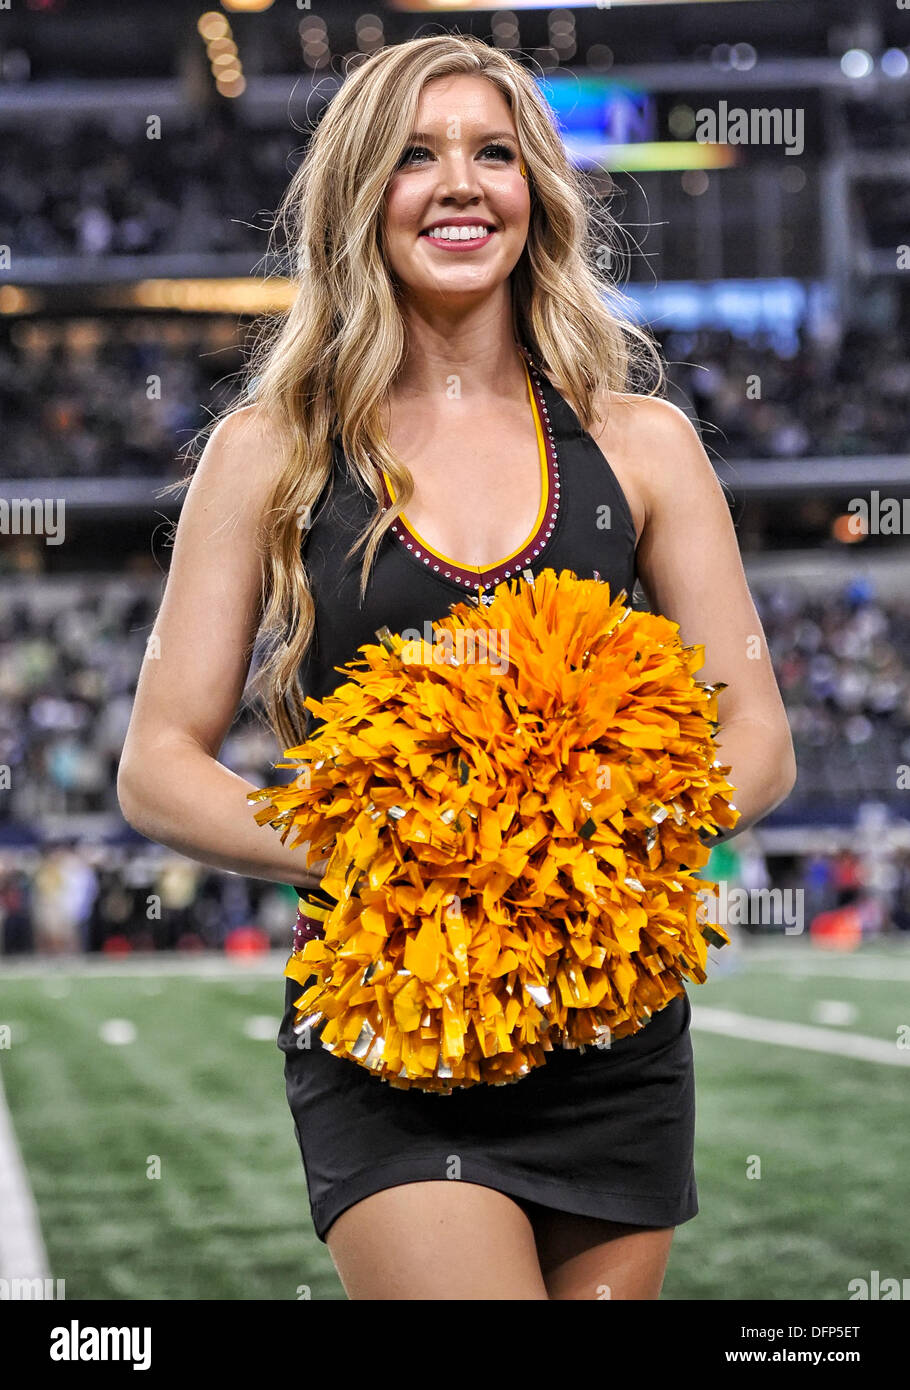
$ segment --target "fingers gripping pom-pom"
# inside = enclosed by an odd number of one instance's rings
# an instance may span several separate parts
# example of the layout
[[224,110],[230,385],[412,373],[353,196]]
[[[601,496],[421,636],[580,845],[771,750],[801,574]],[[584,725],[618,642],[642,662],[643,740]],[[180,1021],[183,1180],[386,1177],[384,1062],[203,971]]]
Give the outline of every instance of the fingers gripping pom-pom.
[[407,641],[383,629],[344,670],[349,678],[324,700],[305,700],[324,725],[277,765],[301,769],[291,785],[261,789],[249,799],[268,802],[255,818],[310,846],[306,865],[330,855],[322,886],[337,902],[325,912],[322,935],[295,951],[285,973],[308,986],[296,1001],[298,1023],[322,1022],[321,1045],[368,1068],[394,1086],[446,1092],[457,1086],[516,1081],[541,1064],[555,1045],[578,1047],[634,1033],[684,989],[684,979],[704,981],[708,944],[729,942],[722,928],[704,924],[703,894],[716,886],[696,876],[710,855],[700,832],[733,827],[739,818],[714,743],[717,692],[726,687],[695,680],[705,649],[681,644],[678,625],[661,616],[632,610],[606,583],[548,570],[498,585],[490,605],[458,603],[433,627],[434,643]]

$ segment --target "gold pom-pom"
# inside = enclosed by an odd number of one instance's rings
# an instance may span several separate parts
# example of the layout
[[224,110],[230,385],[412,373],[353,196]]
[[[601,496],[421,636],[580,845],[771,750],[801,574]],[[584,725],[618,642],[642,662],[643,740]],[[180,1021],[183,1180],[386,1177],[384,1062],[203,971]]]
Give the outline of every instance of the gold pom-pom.
[[695,876],[710,854],[699,833],[734,826],[739,817],[714,746],[717,692],[725,686],[696,681],[705,648],[682,645],[676,622],[627,607],[624,591],[611,600],[608,583],[548,569],[499,584],[490,604],[458,603],[433,628],[433,641],[408,641],[383,629],[343,671],[350,677],[324,700],[305,700],[324,725],[276,766],[301,768],[293,783],[251,793],[249,802],[268,801],[255,818],[311,846],[306,865],[330,855],[322,886],[337,901],[324,915],[323,934],[292,954],[285,973],[308,987],[296,1001],[298,1025],[322,1022],[321,1044],[398,1086],[449,1093],[455,1086],[516,1081],[542,1063],[552,1047],[597,1044],[635,1032],[684,989],[683,979],[704,980],[708,942],[727,944],[725,932],[704,922],[702,894],[715,886]]

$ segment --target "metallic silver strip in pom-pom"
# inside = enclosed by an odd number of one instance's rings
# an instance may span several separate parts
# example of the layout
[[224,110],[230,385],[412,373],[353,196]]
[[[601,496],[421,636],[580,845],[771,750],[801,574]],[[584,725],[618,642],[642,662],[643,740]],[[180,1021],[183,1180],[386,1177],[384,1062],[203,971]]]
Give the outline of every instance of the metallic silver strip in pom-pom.
[[359,1035],[351,1050],[351,1056],[359,1058],[365,1056],[375,1036],[375,1032],[368,1020],[365,1020]]
[[526,991],[535,1003],[541,1006],[551,1003],[551,997],[550,993],[546,987],[541,985],[526,985],[524,987]]

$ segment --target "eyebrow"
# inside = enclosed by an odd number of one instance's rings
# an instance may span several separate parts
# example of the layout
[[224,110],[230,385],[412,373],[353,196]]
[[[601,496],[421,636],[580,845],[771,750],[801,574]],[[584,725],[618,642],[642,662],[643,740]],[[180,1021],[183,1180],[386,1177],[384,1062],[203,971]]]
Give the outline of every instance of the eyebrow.
[[[488,143],[494,140],[507,139],[517,144],[515,135],[510,132],[487,132],[477,137],[478,141],[484,143]],[[430,133],[419,131],[411,133],[407,138],[409,142],[424,141],[431,141],[437,138]]]

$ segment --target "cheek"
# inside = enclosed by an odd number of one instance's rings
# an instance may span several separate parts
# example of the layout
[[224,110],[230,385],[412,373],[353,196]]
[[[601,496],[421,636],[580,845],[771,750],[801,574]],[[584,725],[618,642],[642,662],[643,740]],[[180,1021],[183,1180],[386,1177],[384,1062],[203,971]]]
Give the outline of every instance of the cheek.
[[530,201],[526,181],[517,175],[502,182],[496,190],[490,189],[490,199],[504,223],[512,227],[526,228],[530,214]]
[[385,205],[385,223],[390,236],[406,235],[411,236],[419,229],[419,220],[422,203],[421,198],[413,183],[392,181],[387,191]]

